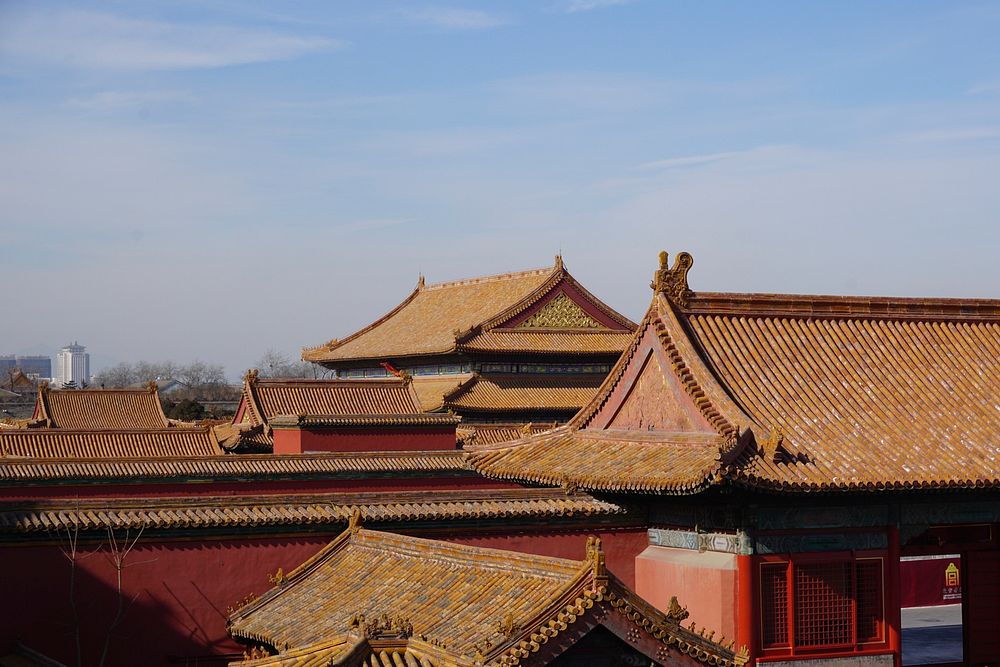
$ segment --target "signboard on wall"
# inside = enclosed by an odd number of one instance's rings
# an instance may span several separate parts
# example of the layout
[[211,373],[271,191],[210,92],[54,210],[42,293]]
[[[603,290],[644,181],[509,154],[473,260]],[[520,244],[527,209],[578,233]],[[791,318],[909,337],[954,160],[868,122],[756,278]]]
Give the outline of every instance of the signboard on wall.
[[962,599],[962,560],[959,554],[933,556],[902,557],[900,563],[901,607],[911,607],[932,606],[961,603]]

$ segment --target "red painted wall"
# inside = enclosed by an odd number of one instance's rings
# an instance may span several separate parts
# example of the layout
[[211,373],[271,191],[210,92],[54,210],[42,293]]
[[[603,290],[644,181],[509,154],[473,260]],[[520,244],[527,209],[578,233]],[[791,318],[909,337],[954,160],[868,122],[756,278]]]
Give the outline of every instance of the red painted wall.
[[[205,542],[152,542],[141,539],[128,557],[123,572],[123,597],[127,608],[117,629],[111,635],[107,665],[131,665],[141,656],[143,665],[170,665],[169,656],[192,659],[201,655],[198,664],[224,664],[224,661],[204,662],[204,656],[243,652],[226,634],[226,608],[249,594],[260,594],[271,587],[266,576],[280,567],[287,571],[304,561],[331,539],[333,534],[290,539],[257,539]],[[70,564],[60,550],[66,543],[23,547],[3,546],[3,603],[0,607],[0,651],[6,651],[16,639],[69,665],[77,665],[70,591]],[[106,545],[85,545],[77,561],[76,592],[83,665],[97,665],[117,607],[116,571],[109,561]]]
[[[935,606],[960,603],[962,599],[962,560],[959,555],[947,558],[936,556],[925,557],[918,560],[902,560],[899,564],[901,591],[901,607]],[[946,570],[951,563],[958,570],[957,581],[949,581],[946,576]]]
[[291,428],[273,429],[273,454],[295,454],[309,452],[354,452],[454,450],[457,446],[454,426],[438,428],[408,429],[392,429],[381,427],[374,429],[333,429],[313,430]]

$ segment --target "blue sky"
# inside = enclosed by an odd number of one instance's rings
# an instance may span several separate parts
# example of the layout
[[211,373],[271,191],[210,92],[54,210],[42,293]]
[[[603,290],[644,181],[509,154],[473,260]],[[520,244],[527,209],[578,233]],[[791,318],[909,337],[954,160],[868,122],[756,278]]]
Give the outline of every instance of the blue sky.
[[646,309],[657,250],[693,252],[692,287],[703,290],[1000,297],[1000,4],[985,2],[708,2],[543,0],[523,3],[317,2],[255,3],[122,2],[86,3],[0,2],[0,219],[7,281],[0,353],[51,353],[70,339],[88,345],[98,366],[124,359],[224,362],[233,379],[270,347],[289,352],[352,332],[392,307],[408,293],[422,271],[430,282],[544,265],[561,249],[569,269],[599,296],[635,319]]

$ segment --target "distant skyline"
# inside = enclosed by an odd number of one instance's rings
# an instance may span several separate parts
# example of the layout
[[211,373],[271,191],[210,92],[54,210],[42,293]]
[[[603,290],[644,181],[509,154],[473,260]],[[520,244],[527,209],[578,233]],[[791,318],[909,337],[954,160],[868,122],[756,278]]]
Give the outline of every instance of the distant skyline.
[[401,2],[174,2],[0,2],[0,219],[5,283],[0,353],[52,355],[76,338],[93,354],[93,370],[122,361],[222,362],[234,381],[270,347],[288,354],[358,330],[402,301],[423,272],[431,282],[546,266],[560,249],[570,271],[597,295],[634,320],[644,313],[658,250],[693,253],[692,288],[702,290],[981,297],[1000,297],[1000,5],[994,2],[748,3],[588,0],[489,3]]

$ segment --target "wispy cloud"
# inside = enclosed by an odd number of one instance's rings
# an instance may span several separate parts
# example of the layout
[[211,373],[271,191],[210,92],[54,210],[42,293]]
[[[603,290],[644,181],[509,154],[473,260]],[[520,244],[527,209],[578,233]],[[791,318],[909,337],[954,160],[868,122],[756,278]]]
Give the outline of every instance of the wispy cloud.
[[172,90],[150,90],[148,91],[104,91],[89,95],[70,98],[66,102],[66,106],[71,108],[105,113],[132,110],[144,107],[188,103],[194,101],[195,97],[190,91]]
[[131,70],[165,70],[213,68],[297,58],[306,54],[334,50],[346,46],[343,42],[325,37],[274,31],[269,29],[221,25],[204,25],[129,18],[113,14],[72,10],[35,10],[8,14],[0,45],[0,57],[45,63],[69,68]]
[[643,163],[636,166],[636,170],[647,171],[688,168],[700,166],[717,162],[733,158],[748,153],[745,151],[733,151],[729,152],[723,152],[670,158]]
[[615,6],[619,6],[633,3],[637,0],[571,0],[561,4],[558,9],[567,13],[574,13],[585,12]]
[[1000,125],[993,125],[989,126],[979,126],[935,129],[915,133],[905,136],[906,141],[919,142],[934,142],[967,141],[987,140],[1000,138]]
[[1000,80],[990,81],[981,82],[971,87],[967,92],[973,95],[1000,93]]
[[411,22],[440,29],[457,31],[468,30],[480,30],[494,28],[508,25],[512,22],[508,17],[484,11],[460,8],[438,7],[428,7],[420,9],[409,9],[401,11],[401,15]]

